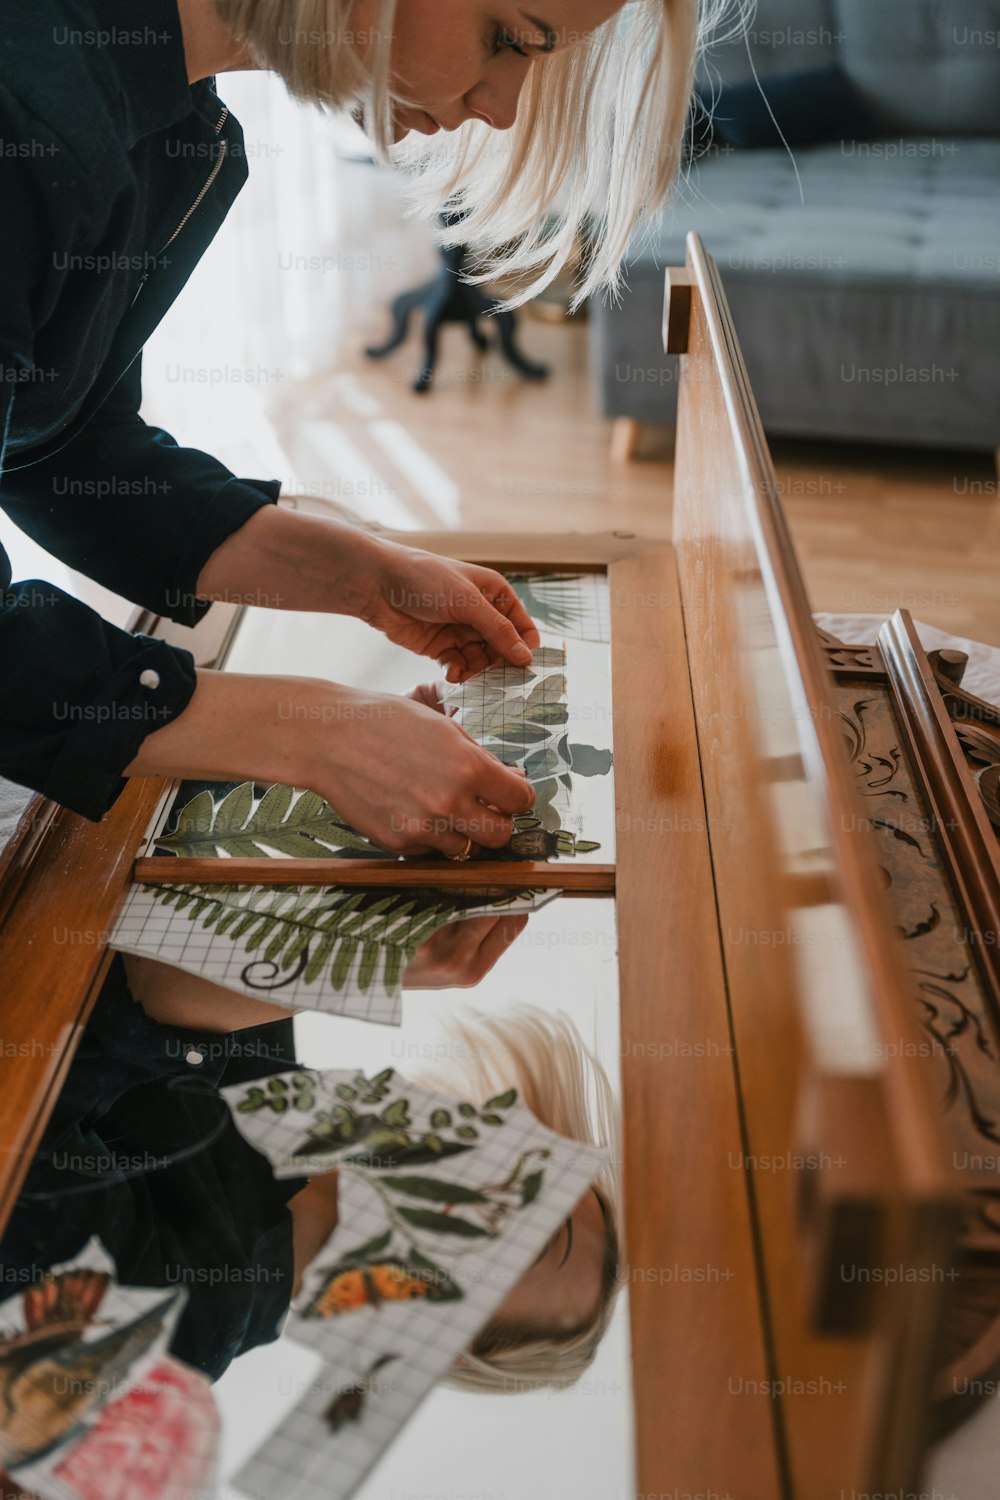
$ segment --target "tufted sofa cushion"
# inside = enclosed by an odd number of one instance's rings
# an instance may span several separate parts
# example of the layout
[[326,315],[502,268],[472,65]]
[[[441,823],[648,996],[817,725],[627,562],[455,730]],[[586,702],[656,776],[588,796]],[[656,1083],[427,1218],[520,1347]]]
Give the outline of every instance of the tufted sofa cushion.
[[801,202],[793,164],[784,151],[737,152],[704,161],[631,267],[622,308],[604,310],[593,320],[602,410],[650,421],[670,421],[678,368],[658,345],[664,266],[684,262],[684,234],[697,229],[719,264],[766,428],[776,434],[822,435],[986,447],[1000,442],[996,363],[1000,332],[1000,140],[914,138],[810,148],[796,154],[805,202]]
[[986,135],[1000,135],[1000,0],[911,0],[907,3],[888,3],[884,0],[833,0],[836,29],[841,36],[839,63],[873,108],[881,110],[891,128],[905,132]]
[[[672,209],[661,220],[656,240],[641,249],[638,265],[683,261],[685,231],[697,229],[720,264],[728,287],[737,278],[773,272],[847,284],[886,282],[921,283],[931,291],[949,283],[996,296],[1000,290],[1000,140],[915,138],[839,143],[800,151],[793,161],[784,150],[732,152],[695,167]],[[996,193],[985,191],[989,182],[999,185]]]
[[792,162],[782,147],[706,157],[661,222],[653,246],[639,247],[629,275],[630,291],[619,306],[596,306],[591,324],[600,410],[650,421],[671,421],[679,366],[659,349],[664,265],[684,263],[684,231],[696,228],[719,262],[765,425],[774,433],[993,448],[1000,440],[1000,0],[759,0],[747,36],[713,47],[702,64],[702,87],[836,64],[887,122],[884,139],[798,149],[794,157],[805,190],[801,200]]

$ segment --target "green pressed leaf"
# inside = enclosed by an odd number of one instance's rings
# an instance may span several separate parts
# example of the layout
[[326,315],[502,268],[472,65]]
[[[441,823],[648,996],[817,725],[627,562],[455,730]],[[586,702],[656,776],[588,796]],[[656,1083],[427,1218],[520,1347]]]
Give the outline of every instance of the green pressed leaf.
[[392,1230],[387,1230],[386,1232],[367,1241],[345,1254],[344,1258],[345,1262],[365,1262],[382,1253],[389,1247],[392,1237]]
[[466,1118],[470,1118],[475,1117],[478,1112],[473,1104],[463,1101],[458,1104],[458,1111],[460,1115]]
[[549,702],[536,704],[525,711],[525,719],[529,722],[536,725],[561,725],[568,722],[569,712],[567,703],[558,703]]
[[517,722],[510,723],[506,722],[494,728],[493,733],[495,737],[503,742],[512,743],[519,746],[546,740],[549,737],[545,728],[522,719]]
[[517,1090],[512,1088],[499,1095],[495,1096],[487,1101],[483,1107],[486,1110],[508,1109],[514,1105],[517,1099]]
[[536,1200],[541,1189],[544,1178],[544,1171],[538,1170],[527,1175],[524,1179],[521,1186],[522,1196],[521,1207],[526,1207]]
[[219,834],[242,831],[253,808],[253,788],[251,782],[244,782],[228,793],[219,805],[215,814],[214,831]]
[[442,1160],[472,1150],[471,1146],[455,1142],[444,1141],[441,1151],[431,1151],[421,1144],[407,1145],[389,1152],[378,1150],[366,1150],[353,1153],[345,1159],[352,1164],[380,1170],[391,1170],[437,1164]]
[[328,1135],[321,1135],[317,1134],[310,1137],[291,1152],[293,1158],[303,1157],[320,1156],[338,1151],[343,1149],[344,1143]]
[[358,986],[363,994],[367,994],[376,976],[381,951],[378,945],[372,942],[365,942],[362,946],[362,954],[357,977]]
[[390,995],[395,993],[400,983],[404,969],[412,959],[413,953],[412,949],[393,946],[387,949],[385,959],[383,974],[383,980],[385,989]]
[[246,944],[248,951],[256,952],[264,941],[270,936],[279,922],[278,918],[272,915],[267,915],[258,919],[257,924]]
[[440,1235],[470,1239],[493,1237],[488,1230],[465,1219],[427,1209],[415,1209],[400,1207],[397,1212],[405,1221],[414,1227],[432,1231]]
[[345,986],[358,951],[358,943],[350,938],[343,938],[339,944],[330,973],[330,983],[335,990],[342,990]]
[[386,1124],[393,1126],[406,1126],[409,1122],[408,1102],[404,1099],[397,1099],[383,1111],[382,1117]]
[[293,789],[287,785],[275,784],[268,788],[257,809],[257,824],[263,829],[280,826],[291,805],[293,797]]
[[542,779],[554,776],[563,764],[558,754],[552,747],[548,746],[527,756],[524,761],[524,768],[529,779]]
[[482,1123],[492,1126],[501,1126],[504,1122],[502,1116],[491,1112],[481,1114],[480,1118]]
[[472,1125],[463,1125],[456,1127],[455,1135],[462,1140],[478,1140],[478,1132]]
[[558,704],[557,699],[566,697],[568,690],[567,676],[553,673],[546,676],[532,688],[525,699],[525,709],[530,711],[541,706],[550,706],[566,708],[566,704]]
[[449,1111],[442,1108],[433,1110],[430,1116],[430,1124],[435,1129],[447,1128],[452,1122],[452,1118]]
[[320,938],[308,960],[302,976],[304,983],[308,985],[316,983],[324,972],[328,961],[338,941],[338,935],[334,932],[326,932]]
[[482,1204],[490,1201],[487,1195],[459,1184],[449,1183],[436,1178],[417,1176],[400,1176],[386,1175],[381,1177],[380,1182],[394,1191],[409,1196],[435,1202],[452,1204],[459,1203]]
[[213,825],[215,806],[210,792],[205,789],[182,808],[177,819],[178,832],[196,834],[210,829]]

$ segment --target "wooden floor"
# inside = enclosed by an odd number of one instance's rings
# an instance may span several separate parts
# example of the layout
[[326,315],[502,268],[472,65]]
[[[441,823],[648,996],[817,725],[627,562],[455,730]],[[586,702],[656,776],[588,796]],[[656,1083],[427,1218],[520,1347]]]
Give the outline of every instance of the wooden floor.
[[[413,340],[383,365],[367,361],[359,349],[342,357],[338,372],[297,387],[278,416],[278,431],[298,475],[308,475],[309,490],[390,525],[585,531],[622,528],[652,535],[669,536],[673,445],[668,429],[644,429],[636,461],[622,465],[610,460],[608,423],[595,415],[588,376],[586,327],[576,321],[555,325],[528,318],[522,324],[526,351],[551,363],[553,378],[540,386],[507,371],[496,354],[476,355],[461,328],[446,329],[436,389],[422,398],[409,389],[419,352]],[[775,441],[773,450],[785,505],[816,610],[881,614],[905,605],[916,617],[961,635],[1000,645],[1000,495],[991,455]]]

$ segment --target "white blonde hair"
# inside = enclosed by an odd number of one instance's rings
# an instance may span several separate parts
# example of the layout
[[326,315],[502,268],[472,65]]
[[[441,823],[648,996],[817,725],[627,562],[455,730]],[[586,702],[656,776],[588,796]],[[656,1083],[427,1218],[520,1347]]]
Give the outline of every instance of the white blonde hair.
[[453,1370],[448,1383],[464,1390],[511,1394],[544,1387],[562,1388],[574,1384],[589,1367],[606,1332],[622,1280],[621,1231],[620,1113],[610,1079],[567,1015],[554,1016],[535,1007],[522,1006],[502,1016],[475,1013],[451,1028],[458,1044],[452,1051],[453,1063],[433,1073],[421,1073],[417,1081],[433,1090],[480,1101],[513,1087],[537,1119],[562,1136],[607,1150],[608,1160],[593,1184],[604,1214],[606,1237],[596,1314],[585,1325],[562,1337],[527,1326],[511,1326],[497,1317],[484,1327]]
[[390,57],[393,20],[399,0],[380,0],[370,36],[352,32],[353,0],[214,0],[217,12],[261,66],[280,73],[294,97],[334,109],[363,109],[381,155],[408,168],[415,208],[430,218],[446,210],[462,217],[440,236],[444,242],[469,244],[476,257],[476,280],[515,275],[519,288],[507,301],[512,307],[538,293],[584,250],[574,305],[599,290],[619,291],[624,260],[632,239],[666,200],[680,168],[699,46],[722,36],[733,8],[742,22],[751,0],[627,0],[612,20],[529,69],[513,128],[500,132],[477,120],[430,138],[415,134],[391,151]]

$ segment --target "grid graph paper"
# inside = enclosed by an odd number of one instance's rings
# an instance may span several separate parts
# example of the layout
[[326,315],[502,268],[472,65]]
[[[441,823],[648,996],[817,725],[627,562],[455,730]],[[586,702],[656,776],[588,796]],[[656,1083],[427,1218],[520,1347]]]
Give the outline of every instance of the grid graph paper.
[[165,962],[234,991],[291,1009],[310,1009],[398,1027],[406,969],[420,945],[448,924],[485,915],[514,915],[530,912],[558,896],[558,890],[511,892],[469,904],[434,890],[354,890],[293,886],[204,886],[160,887],[132,885],[110,938],[111,948]]
[[[390,1187],[398,1173],[344,1164],[341,1153],[337,1227],[307,1273],[300,1298],[285,1333],[322,1355],[323,1368],[292,1410],[235,1477],[238,1489],[256,1500],[346,1500],[426,1396],[449,1371],[584,1194],[604,1164],[604,1153],[552,1133],[517,1103],[506,1110],[502,1124],[484,1130],[482,1141],[462,1154],[420,1168],[420,1175],[498,1201],[518,1164],[527,1161],[543,1172],[537,1194],[511,1206],[495,1220],[495,1232],[467,1240],[426,1229],[399,1236],[400,1195]],[[421,1298],[367,1305],[329,1317],[315,1315],[317,1295],[359,1246],[381,1244],[381,1255],[402,1254],[407,1238],[459,1293],[448,1300]],[[286,1162],[292,1136],[286,1114],[262,1121],[234,1113],[241,1130],[276,1163]],[[415,1124],[456,1103],[394,1077],[385,1099],[407,1098]],[[327,1097],[353,1076],[340,1070],[311,1076]],[[338,1393],[355,1392],[354,1413],[348,1420],[338,1420]],[[241,1090],[225,1090],[232,1104]],[[468,1217],[473,1211],[461,1204],[456,1211]]]
[[466,682],[444,689],[442,705],[473,738],[508,765],[523,768],[531,782],[549,779],[557,767],[568,772],[569,766],[555,748],[565,735],[569,715],[565,646],[549,645],[537,648],[530,668],[517,668],[501,662]]

